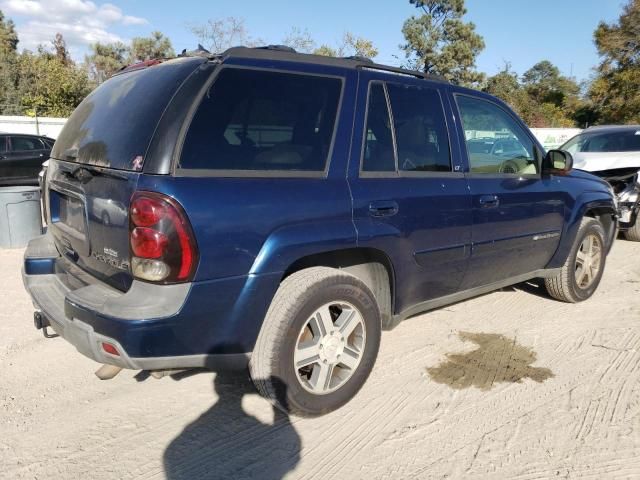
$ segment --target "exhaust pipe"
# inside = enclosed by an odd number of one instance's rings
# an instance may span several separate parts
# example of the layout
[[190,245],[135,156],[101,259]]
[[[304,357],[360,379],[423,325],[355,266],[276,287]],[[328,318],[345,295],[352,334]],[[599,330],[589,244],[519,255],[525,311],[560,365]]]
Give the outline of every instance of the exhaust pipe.
[[103,364],[94,374],[101,380],[109,380],[114,378],[124,368],[108,364]]

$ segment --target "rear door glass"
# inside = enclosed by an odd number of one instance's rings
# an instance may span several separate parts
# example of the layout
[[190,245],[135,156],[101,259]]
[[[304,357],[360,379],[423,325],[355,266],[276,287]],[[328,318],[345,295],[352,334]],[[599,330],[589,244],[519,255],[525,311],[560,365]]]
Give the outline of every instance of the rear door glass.
[[296,171],[321,172],[325,169],[332,142],[343,81],[338,78],[301,74],[234,68],[225,68],[221,72],[200,105],[193,119],[184,143],[179,167],[185,169],[202,169],[224,171]]
[[389,83],[387,86],[395,130],[399,171],[436,172],[444,172],[451,171],[450,155],[448,133],[441,100],[437,90],[413,86]]
[[11,139],[11,150],[14,152],[21,152],[39,150],[43,149],[43,144],[39,139],[30,137],[20,137],[13,136]]

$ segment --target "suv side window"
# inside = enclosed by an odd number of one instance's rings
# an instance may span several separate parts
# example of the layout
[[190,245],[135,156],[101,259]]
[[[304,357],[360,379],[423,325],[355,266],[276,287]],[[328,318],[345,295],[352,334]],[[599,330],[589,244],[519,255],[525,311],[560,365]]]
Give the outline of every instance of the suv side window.
[[39,150],[43,149],[42,144],[39,139],[27,137],[11,137],[11,149],[13,152],[26,151]]
[[385,90],[382,83],[372,83],[370,87],[367,114],[362,165],[362,171],[369,172],[396,172],[396,165],[393,138],[391,127],[391,122]]
[[7,151],[7,137],[0,136],[0,153],[6,153]]
[[398,166],[401,171],[439,172],[451,170],[448,133],[442,105],[438,91],[433,89],[397,84],[387,84],[388,91],[394,123],[398,158]]
[[514,119],[508,113],[498,106],[488,101],[459,94],[456,99],[462,120],[470,165],[471,173],[494,174],[537,174],[539,170],[538,154],[533,141]]
[[238,68],[223,68],[199,106],[189,128],[184,144],[179,167],[185,169],[229,170],[249,171],[294,171],[321,172],[325,170],[332,142],[343,82],[339,78]]

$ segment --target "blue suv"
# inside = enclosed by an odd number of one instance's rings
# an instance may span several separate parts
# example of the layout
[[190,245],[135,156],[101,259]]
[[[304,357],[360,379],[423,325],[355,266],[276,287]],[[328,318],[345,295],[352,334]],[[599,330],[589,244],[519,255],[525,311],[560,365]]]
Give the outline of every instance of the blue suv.
[[25,253],[23,281],[35,304],[35,327],[53,330],[87,356],[107,366],[99,371],[104,379],[124,368],[164,372],[197,367],[216,368],[247,368],[260,392],[284,409],[306,415],[323,414],[344,404],[361,388],[376,361],[381,331],[422,312],[523,281],[542,278],[551,297],[573,303],[589,298],[597,289],[616,230],[616,203],[607,182],[572,168],[572,155],[562,151],[545,152],[521,120],[500,99],[420,73],[376,64],[364,58],[331,58],[300,54],[282,47],[236,48],[216,55],[196,53],[164,62],[133,66],[109,79],[84,100],[67,122],[52,151],[43,191],[48,233],[32,241]]

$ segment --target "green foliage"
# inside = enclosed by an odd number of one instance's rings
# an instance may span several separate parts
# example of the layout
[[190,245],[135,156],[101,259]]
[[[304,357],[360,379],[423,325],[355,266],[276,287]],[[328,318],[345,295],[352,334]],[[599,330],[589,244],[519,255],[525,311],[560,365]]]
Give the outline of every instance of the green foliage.
[[25,114],[32,115],[60,117],[66,117],[70,115],[78,104],[89,94],[92,88],[86,70],[79,68],[69,61],[65,62],[55,55],[42,51],[35,54],[25,50],[19,57],[19,83],[18,90]]
[[91,53],[85,57],[85,61],[89,66],[93,78],[100,83],[128,64],[128,59],[130,54],[130,50],[128,46],[121,42],[109,43],[103,43],[97,42],[91,46]]
[[137,37],[132,39],[130,50],[130,63],[132,63],[154,59],[161,59],[175,57],[175,53],[170,40],[162,33],[158,31],[153,31],[150,37]]
[[419,16],[411,16],[403,25],[402,32],[405,38],[405,43],[400,46],[404,51],[408,67],[435,74],[441,75],[447,79],[461,85],[471,86],[479,84],[483,79],[483,74],[475,71],[475,61],[479,53],[484,49],[485,45],[482,37],[475,32],[475,25],[470,22],[464,22],[463,17],[466,12],[463,0],[409,0],[423,13]]
[[608,123],[640,123],[640,0],[631,0],[625,6],[618,22],[611,24],[601,22],[594,33],[595,43],[602,61],[597,69],[597,75],[590,88],[589,95],[603,122]]
[[560,70],[548,60],[543,60],[532,67],[523,74],[523,83],[532,99],[539,103],[549,103],[559,107],[563,106],[567,98],[571,96],[576,96],[580,93],[580,89],[577,83],[573,80],[560,74]]
[[511,71],[509,64],[499,73],[487,79],[483,90],[500,98],[510,105],[527,124],[532,127],[572,127],[579,121],[591,123],[592,119],[586,113],[586,104],[579,96],[580,88],[574,81],[561,75],[559,69],[550,62],[545,60],[538,63],[524,73],[521,80],[516,73]]
[[0,113],[5,112],[12,113],[16,107],[17,99],[16,92],[18,81],[18,57],[17,53],[18,37],[13,22],[5,18],[1,10],[0,12]]
[[359,56],[373,59],[378,55],[378,51],[371,40],[357,36],[350,32],[345,32],[340,42],[335,48],[324,44],[313,51],[314,54],[335,57]]

